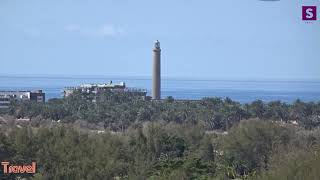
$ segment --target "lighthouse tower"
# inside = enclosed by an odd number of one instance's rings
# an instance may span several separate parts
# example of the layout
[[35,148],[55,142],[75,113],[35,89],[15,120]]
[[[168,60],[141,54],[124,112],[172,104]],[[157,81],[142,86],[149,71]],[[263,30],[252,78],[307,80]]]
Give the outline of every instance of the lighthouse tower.
[[157,40],[154,45],[153,54],[153,71],[152,88],[152,99],[155,100],[160,100],[161,96],[161,53],[160,42]]

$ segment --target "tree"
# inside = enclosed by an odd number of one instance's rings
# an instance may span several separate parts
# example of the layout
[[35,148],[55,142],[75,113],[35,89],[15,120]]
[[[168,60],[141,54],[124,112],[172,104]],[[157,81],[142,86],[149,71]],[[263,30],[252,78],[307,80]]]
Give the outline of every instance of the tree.
[[227,136],[222,138],[221,143],[222,150],[224,153],[223,157],[227,164],[232,164],[238,174],[243,175],[251,173],[255,171],[259,171],[263,169],[268,169],[269,165],[269,161],[273,152],[276,151],[278,146],[287,144],[290,138],[290,131],[287,129],[270,122],[259,121],[253,120],[248,121],[243,121],[237,126],[232,128]]
[[261,119],[262,119],[266,110],[265,111],[265,106],[263,102],[260,100],[255,100],[257,101],[253,101],[249,107],[253,117],[257,117]]

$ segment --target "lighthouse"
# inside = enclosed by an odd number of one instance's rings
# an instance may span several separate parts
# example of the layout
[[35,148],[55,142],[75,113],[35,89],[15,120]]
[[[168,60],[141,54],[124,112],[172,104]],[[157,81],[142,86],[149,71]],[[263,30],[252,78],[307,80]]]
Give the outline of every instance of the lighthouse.
[[161,96],[161,52],[160,43],[157,39],[154,44],[153,55],[153,69],[152,86],[152,99],[155,100],[160,100]]

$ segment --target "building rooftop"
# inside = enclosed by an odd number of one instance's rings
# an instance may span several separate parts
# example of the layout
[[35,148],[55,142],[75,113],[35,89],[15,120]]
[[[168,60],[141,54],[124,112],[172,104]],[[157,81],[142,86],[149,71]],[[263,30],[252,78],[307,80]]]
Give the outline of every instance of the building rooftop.
[[112,80],[110,83],[96,84],[81,84],[80,86],[74,87],[65,87],[65,89],[75,89],[90,88],[125,88],[126,86],[124,82],[116,83],[112,83]]

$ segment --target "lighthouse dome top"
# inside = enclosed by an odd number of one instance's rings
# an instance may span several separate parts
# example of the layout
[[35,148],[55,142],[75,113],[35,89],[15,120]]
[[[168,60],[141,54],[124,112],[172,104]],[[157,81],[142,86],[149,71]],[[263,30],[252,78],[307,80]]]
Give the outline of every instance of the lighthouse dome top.
[[160,49],[160,43],[157,39],[154,44],[154,46],[156,49]]

